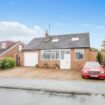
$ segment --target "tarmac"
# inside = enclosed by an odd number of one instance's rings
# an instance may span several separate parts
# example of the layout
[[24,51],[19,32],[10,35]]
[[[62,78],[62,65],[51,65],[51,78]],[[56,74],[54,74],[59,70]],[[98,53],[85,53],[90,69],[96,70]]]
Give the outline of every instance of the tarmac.
[[50,92],[57,93],[72,94],[87,95],[100,95],[105,96],[105,83],[103,82],[97,82],[95,81],[94,83],[94,80],[90,81],[86,81],[74,80],[53,80],[49,79],[51,80],[39,79],[35,79],[19,78],[0,78],[0,88],[11,89],[17,89],[26,90],[39,91]]

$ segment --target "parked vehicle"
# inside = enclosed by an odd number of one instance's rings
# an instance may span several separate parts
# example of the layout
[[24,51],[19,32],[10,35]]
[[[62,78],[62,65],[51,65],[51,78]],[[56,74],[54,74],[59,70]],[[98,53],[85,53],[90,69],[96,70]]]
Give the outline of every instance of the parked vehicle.
[[82,78],[94,78],[105,79],[105,69],[97,62],[86,62],[84,66],[83,65],[82,73],[81,74]]

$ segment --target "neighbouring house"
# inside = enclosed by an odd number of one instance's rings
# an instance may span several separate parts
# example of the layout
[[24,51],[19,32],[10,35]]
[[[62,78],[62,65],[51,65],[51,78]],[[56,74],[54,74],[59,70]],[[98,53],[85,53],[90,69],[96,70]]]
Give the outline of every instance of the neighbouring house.
[[78,33],[74,34],[60,35],[49,35],[47,31],[46,32],[45,37],[35,38],[23,49],[23,59],[24,57],[22,64],[24,66],[33,66],[33,67],[38,64],[38,66],[43,67],[43,65],[47,64],[49,67],[53,67],[55,65],[59,65],[60,69],[76,69],[81,68],[86,61],[90,61],[90,44],[89,33]]
[[16,59],[16,64],[17,66],[21,66],[22,62],[21,64],[22,61],[21,58],[22,58],[21,54],[22,56],[21,52],[22,53],[23,44],[19,41],[20,42],[8,41],[1,41],[0,44],[0,59],[4,58],[5,57],[12,57],[15,61]]

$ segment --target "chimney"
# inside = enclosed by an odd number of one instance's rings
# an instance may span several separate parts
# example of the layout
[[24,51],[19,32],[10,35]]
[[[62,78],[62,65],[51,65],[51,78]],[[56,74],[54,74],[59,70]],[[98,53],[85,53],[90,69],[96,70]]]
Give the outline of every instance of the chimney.
[[48,41],[49,39],[48,29],[47,31],[46,29],[45,37],[45,41]]
[[46,30],[45,37],[46,37],[50,36],[48,34],[48,30]]

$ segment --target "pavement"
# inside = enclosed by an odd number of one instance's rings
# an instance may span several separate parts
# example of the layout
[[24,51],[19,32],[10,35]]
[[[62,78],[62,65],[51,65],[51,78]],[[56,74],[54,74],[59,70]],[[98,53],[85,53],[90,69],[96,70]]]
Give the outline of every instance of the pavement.
[[0,78],[0,88],[18,89],[27,90],[43,91],[48,92],[64,93],[70,94],[68,93],[75,94],[81,94],[85,95],[100,94],[105,96],[105,83],[103,82],[93,82],[94,80],[92,82],[90,81],[70,80],[53,80],[37,79],[28,79],[24,78],[26,79],[22,78]]

